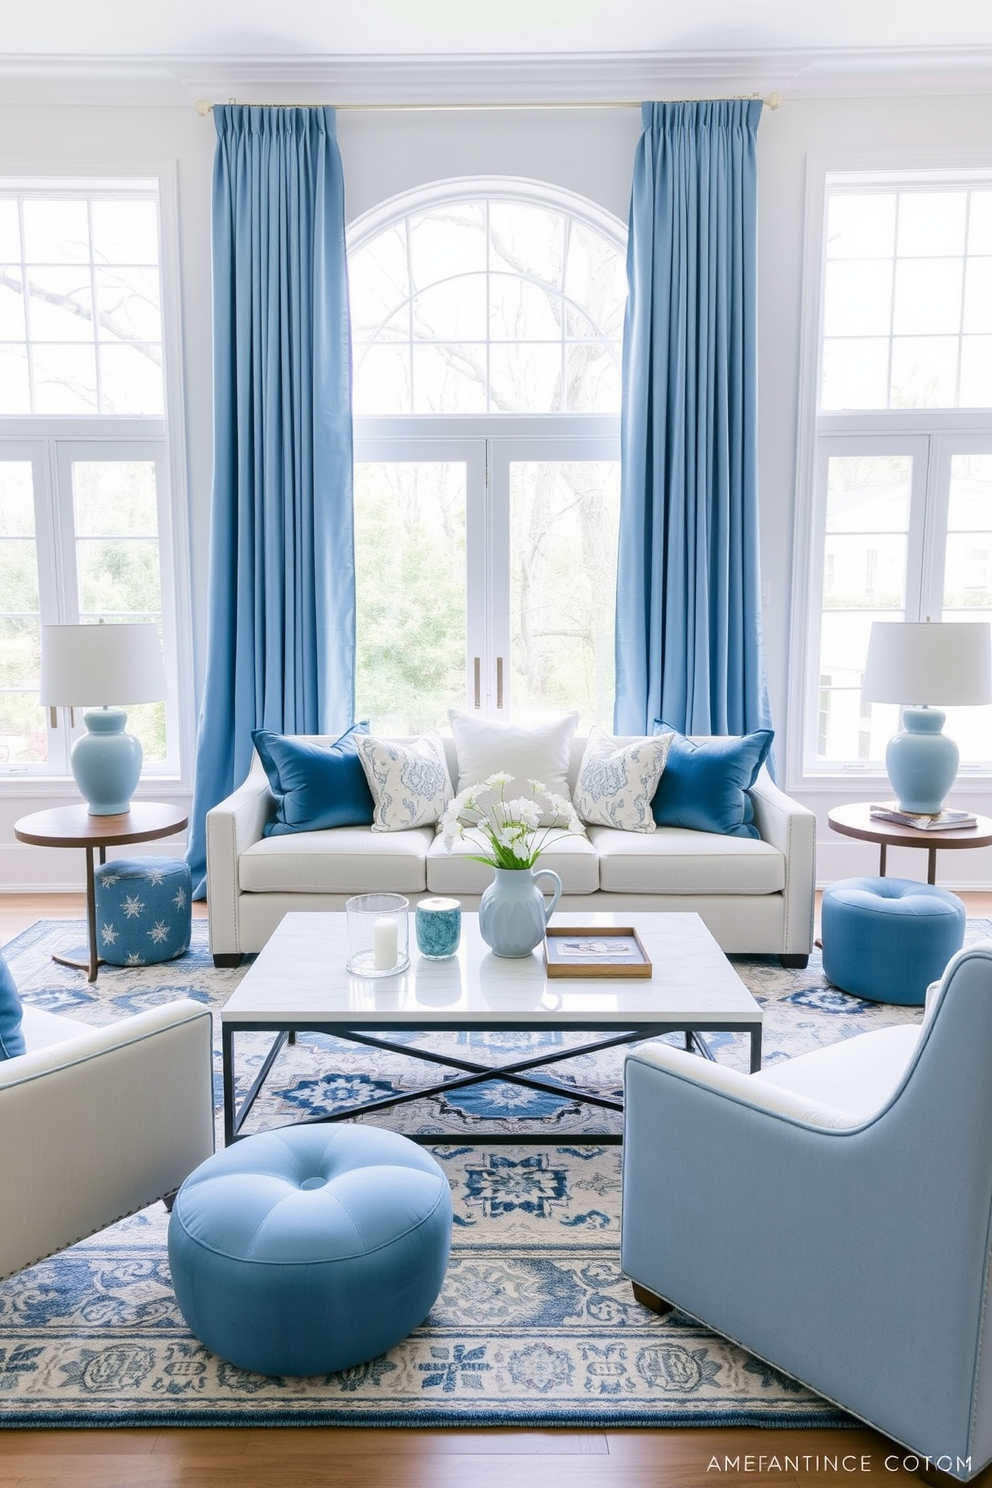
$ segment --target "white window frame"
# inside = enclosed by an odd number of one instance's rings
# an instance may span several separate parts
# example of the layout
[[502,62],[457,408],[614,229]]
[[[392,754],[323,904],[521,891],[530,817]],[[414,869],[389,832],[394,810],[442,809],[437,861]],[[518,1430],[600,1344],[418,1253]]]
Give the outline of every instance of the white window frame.
[[[938,571],[935,538],[939,541],[941,563],[946,525],[946,493],[950,459],[956,454],[992,450],[992,411],[958,408],[817,412],[822,329],[827,176],[874,176],[880,185],[924,184],[929,176],[943,186],[987,176],[992,184],[992,151],[879,151],[872,149],[831,155],[814,153],[807,156],[794,541],[787,714],[786,788],[808,794],[820,791],[835,797],[839,781],[863,780],[867,786],[886,779],[882,760],[850,765],[816,764],[810,752],[816,729],[819,631],[813,615],[819,613],[822,597],[827,462],[830,455],[913,454],[913,499],[907,563],[906,613],[913,620],[922,593],[931,593]],[[972,793],[992,797],[992,761],[988,767],[964,768]]]
[[[575,413],[493,414],[417,414],[356,416],[354,420],[354,462],[400,460],[463,460],[467,462],[466,564],[468,584],[466,679],[465,708],[485,716],[512,716],[510,641],[509,467],[515,460],[620,460],[620,415]],[[484,199],[520,201],[570,215],[614,243],[622,254],[626,252],[627,227],[605,209],[569,190],[526,178],[472,176],[449,178],[403,193],[384,201],[349,225],[347,238],[349,255],[403,217],[449,202]],[[503,708],[497,708],[497,658],[503,658]],[[480,675],[480,703],[476,707],[473,662],[478,656]]]
[[[55,566],[63,563],[67,512],[71,530],[70,462],[72,458],[154,459],[156,464],[164,660],[169,691],[166,707],[169,759],[144,768],[137,795],[185,794],[191,786],[194,749],[193,670],[189,542],[179,265],[177,166],[175,161],[122,164],[93,160],[85,170],[48,170],[26,165],[3,170],[2,182],[15,188],[41,185],[52,194],[140,180],[157,183],[159,218],[159,268],[161,279],[164,416],[0,415],[0,458],[31,459],[34,464],[36,526],[42,616],[65,620]],[[52,752],[46,765],[0,765],[0,799],[23,796],[62,797],[71,779],[67,756],[71,739],[59,720],[65,746]],[[75,567],[70,558],[69,580],[74,587]]]

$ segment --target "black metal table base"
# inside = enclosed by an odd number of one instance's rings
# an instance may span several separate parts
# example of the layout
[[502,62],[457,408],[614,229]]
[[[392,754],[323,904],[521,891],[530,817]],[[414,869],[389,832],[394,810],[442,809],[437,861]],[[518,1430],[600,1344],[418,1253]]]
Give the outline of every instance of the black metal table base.
[[[655,1023],[637,1025],[584,1044],[555,1050],[543,1049],[531,1057],[495,1066],[402,1043],[365,1031],[335,1024],[287,1023],[274,1030],[254,1023],[225,1021],[222,1032],[225,1145],[242,1138],[246,1121],[282,1049],[301,1032],[318,1032],[455,1070],[460,1072],[436,1083],[306,1118],[302,1124],[323,1124],[350,1120],[487,1082],[501,1081],[610,1111],[623,1112],[623,1103],[617,1098],[532,1073],[541,1067],[675,1032],[683,1032],[686,1047],[713,1061],[714,1057],[701,1029]],[[238,1032],[275,1032],[275,1037],[239,1107],[235,1087],[234,1037]],[[489,1144],[545,1144],[551,1139],[546,1131],[492,1132],[484,1130],[485,1117],[479,1117],[479,1141]],[[709,1031],[747,1032],[750,1036],[750,1071],[761,1068],[761,1025],[749,1022],[715,1024]],[[561,1133],[559,1138],[571,1145],[618,1145],[623,1139],[618,1132]],[[465,1131],[407,1133],[410,1139],[426,1146],[466,1140]],[[517,1025],[472,1025],[472,1031],[545,1031],[547,1023],[528,1022]],[[464,1023],[435,1025],[406,1030],[399,1023],[394,1031],[416,1031],[422,1035],[442,1031],[466,1031]],[[555,1031],[581,1031],[586,1025],[555,1025]]]

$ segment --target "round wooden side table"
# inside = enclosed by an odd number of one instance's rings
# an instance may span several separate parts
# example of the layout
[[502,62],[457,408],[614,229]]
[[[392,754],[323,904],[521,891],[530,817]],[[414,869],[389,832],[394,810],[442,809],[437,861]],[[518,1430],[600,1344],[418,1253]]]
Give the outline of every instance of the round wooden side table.
[[150,801],[133,801],[129,812],[104,816],[90,815],[84,803],[44,810],[23,817],[15,823],[14,833],[17,840],[33,845],[67,848],[84,848],[86,856],[86,897],[88,940],[88,960],[81,961],[55,955],[53,960],[88,971],[88,982],[96,981],[99,963],[96,926],[94,851],[98,851],[100,864],[106,863],[106,849],[170,836],[185,829],[189,821],[185,812],[171,805]]
[[928,864],[927,883],[935,884],[937,850],[977,848],[992,845],[992,819],[979,815],[975,826],[950,830],[930,831],[916,829],[871,817],[868,803],[858,803],[835,807],[828,812],[828,825],[839,834],[879,844],[879,877],[886,875],[886,856],[888,846],[910,847],[928,850]]

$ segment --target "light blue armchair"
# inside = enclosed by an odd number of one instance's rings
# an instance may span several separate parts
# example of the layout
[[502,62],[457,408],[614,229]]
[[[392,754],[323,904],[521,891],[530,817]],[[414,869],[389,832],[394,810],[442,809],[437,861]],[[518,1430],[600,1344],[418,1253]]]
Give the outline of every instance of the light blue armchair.
[[660,1043],[642,1046],[626,1058],[623,1166],[622,1263],[639,1299],[663,1312],[672,1303],[962,1481],[970,1479],[992,1460],[992,1331],[987,1314],[992,1208],[992,940],[955,955],[929,1000],[923,1023],[868,1033],[748,1076]]

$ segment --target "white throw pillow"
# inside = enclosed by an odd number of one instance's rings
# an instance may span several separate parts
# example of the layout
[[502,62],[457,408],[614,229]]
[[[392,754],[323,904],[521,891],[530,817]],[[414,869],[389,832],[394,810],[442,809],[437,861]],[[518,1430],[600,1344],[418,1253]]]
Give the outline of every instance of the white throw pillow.
[[398,831],[437,823],[452,796],[452,786],[448,771],[443,743],[439,734],[432,730],[408,744],[401,744],[368,735],[361,735],[358,752],[373,797],[374,807],[372,830],[386,832]]
[[[550,792],[571,801],[568,773],[571,743],[578,721],[577,711],[551,721],[530,725],[514,724],[483,718],[470,713],[451,710],[448,715],[456,747],[458,763],[458,793],[481,783],[493,774],[504,773],[513,777],[505,789],[505,799],[534,798],[541,807],[543,798],[534,795],[530,782],[537,779]],[[542,814],[542,825],[560,824],[558,814],[545,810]],[[498,792],[493,791],[479,795],[481,804],[498,799]]]
[[656,830],[652,801],[661,778],[673,735],[669,734],[639,739],[631,743],[620,744],[596,726],[591,726],[572,803],[580,817],[586,824],[604,825],[627,831],[649,833]]

